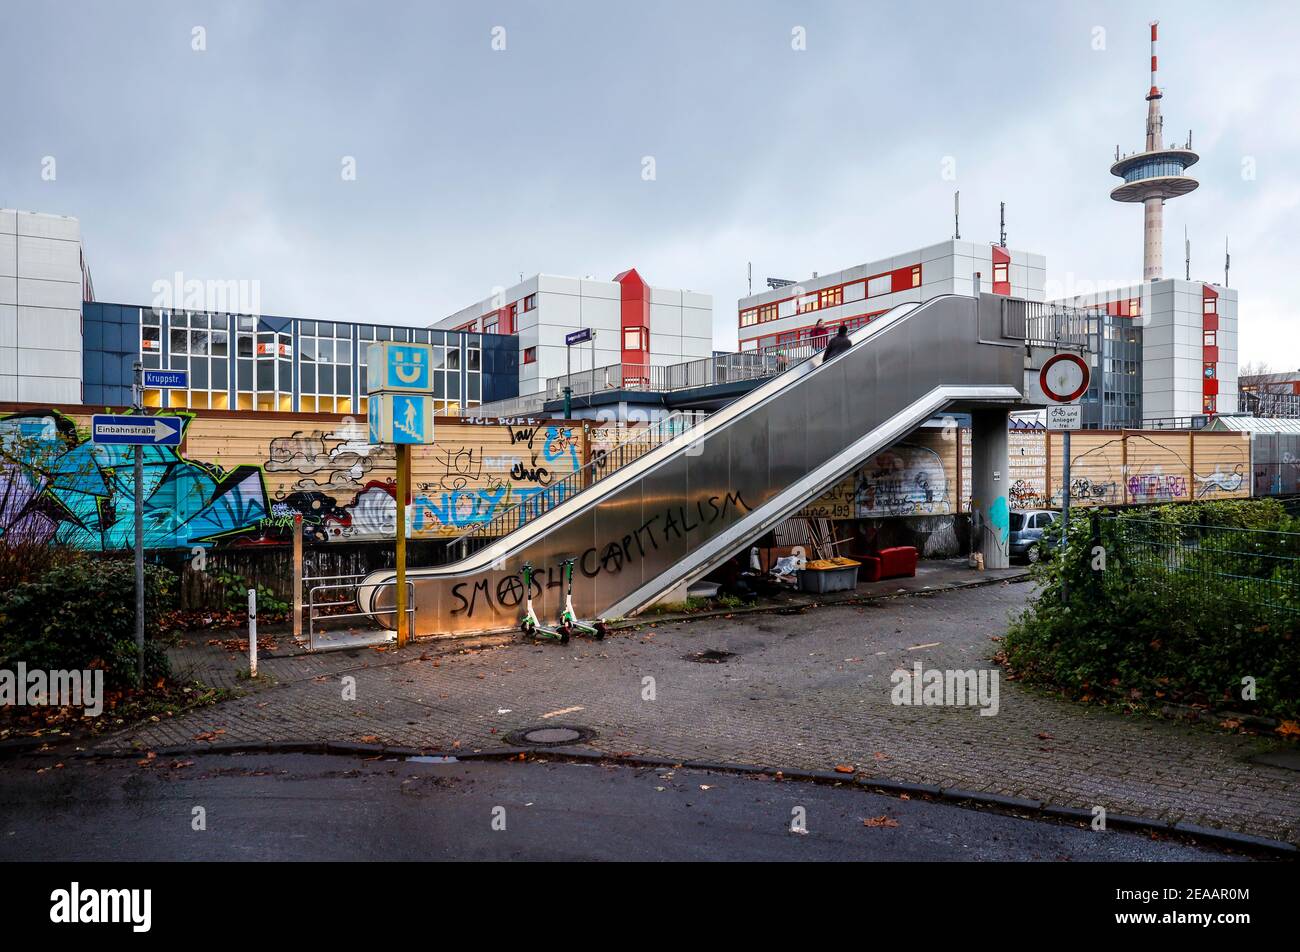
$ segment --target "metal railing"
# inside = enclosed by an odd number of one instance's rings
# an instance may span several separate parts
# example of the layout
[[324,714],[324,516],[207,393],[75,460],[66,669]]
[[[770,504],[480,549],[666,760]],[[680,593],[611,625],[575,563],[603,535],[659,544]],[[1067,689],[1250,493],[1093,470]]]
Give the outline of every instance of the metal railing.
[[722,354],[666,366],[619,363],[549,378],[545,392],[550,400],[562,398],[565,385],[571,386],[573,395],[580,396],[611,390],[668,392],[768,378],[819,352],[826,341],[818,343],[810,339],[774,345],[763,349]]
[[1192,524],[1179,524],[1161,520],[1097,515],[1101,525],[1111,527],[1100,538],[1119,542],[1119,558],[1107,558],[1107,568],[1127,566],[1136,569],[1156,592],[1167,590],[1162,582],[1172,575],[1194,578],[1218,599],[1263,606],[1300,617],[1300,533]]
[[1240,411],[1251,413],[1258,417],[1277,418],[1300,418],[1300,394],[1263,391],[1241,391],[1238,395],[1238,407]]
[[[357,585],[366,574],[305,577],[302,582],[308,589],[308,598],[305,607],[307,616],[308,650],[315,651],[320,647],[317,637],[318,623],[325,620],[338,621],[361,618],[370,619],[377,615],[396,615],[396,608],[362,613],[357,602]],[[414,639],[415,598],[414,583],[407,580],[408,604],[406,611],[408,639]],[[335,592],[350,592],[349,596],[341,599],[317,600],[318,593]],[[325,610],[351,606],[359,610],[351,612],[338,612]],[[395,582],[379,583],[376,588],[395,587]],[[324,582],[331,584],[313,584]]]
[[700,419],[698,414],[676,412],[653,424],[628,431],[631,435],[608,448],[599,450],[582,466],[523,501],[510,506],[488,520],[477,524],[453,540],[449,546],[453,551],[459,544],[461,557],[467,555],[470,542],[476,539],[488,539],[506,535],[583,491],[654,449],[692,430]]
[[545,405],[551,398],[545,390],[534,393],[495,401],[470,408],[463,413],[463,417],[475,419],[533,417],[541,414]]
[[1104,316],[1102,310],[1070,307],[1047,302],[1035,302],[1012,298],[1002,298],[1001,303],[1002,330],[1005,337],[1026,341],[1027,345],[1083,350],[1089,350],[1091,322]]

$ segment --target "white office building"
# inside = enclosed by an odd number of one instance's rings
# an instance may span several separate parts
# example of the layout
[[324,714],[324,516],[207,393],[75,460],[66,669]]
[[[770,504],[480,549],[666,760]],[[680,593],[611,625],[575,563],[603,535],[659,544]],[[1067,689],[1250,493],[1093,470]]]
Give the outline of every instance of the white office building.
[[0,208],[0,401],[76,404],[82,401],[82,339],[81,322],[83,301],[93,300],[93,291],[83,257],[79,221],[74,218]]
[[[519,395],[527,395],[543,390],[548,379],[564,376],[570,361],[573,372],[621,364],[622,380],[636,379],[639,368],[671,365],[712,355],[712,295],[684,289],[652,287],[632,268],[608,281],[539,274],[503,290],[430,325],[434,329],[514,335],[518,339]],[[566,346],[566,335],[587,327],[594,332],[595,342]]]

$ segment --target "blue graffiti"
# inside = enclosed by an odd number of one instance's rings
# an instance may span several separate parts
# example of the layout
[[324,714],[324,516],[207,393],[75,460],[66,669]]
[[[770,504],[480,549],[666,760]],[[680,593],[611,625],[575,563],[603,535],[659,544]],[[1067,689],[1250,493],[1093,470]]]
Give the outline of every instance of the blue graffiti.
[[1000,545],[1006,543],[1009,532],[1009,508],[1006,496],[999,496],[993,502],[989,509],[989,521],[997,536]]
[[[52,410],[13,414],[0,421],[0,442],[6,448],[0,470],[0,535],[36,532],[43,539],[79,548],[103,551],[133,548],[136,488],[132,447],[97,445],[78,436],[74,422]],[[244,465],[229,472],[185,460],[173,447],[144,446],[142,486],[145,546],[149,548],[174,548],[218,540],[255,528],[269,510],[261,471]]]
[[[566,428],[562,432],[558,427],[550,426],[547,430],[543,453],[544,458],[548,463],[564,457],[566,449],[569,455],[574,469],[580,468],[576,446],[573,440],[571,430]],[[558,449],[553,449],[553,445],[558,442],[562,445]]]

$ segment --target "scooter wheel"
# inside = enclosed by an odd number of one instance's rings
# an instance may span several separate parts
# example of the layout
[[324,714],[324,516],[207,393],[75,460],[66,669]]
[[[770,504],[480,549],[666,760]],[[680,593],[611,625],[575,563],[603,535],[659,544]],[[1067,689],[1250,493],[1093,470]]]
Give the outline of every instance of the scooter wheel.
[[594,636],[597,641],[600,641],[604,639],[607,633],[606,626],[602,623],[596,623],[594,626]]
[[561,644],[567,644],[570,639],[569,632],[566,630],[561,630],[560,633],[560,640],[559,638]]

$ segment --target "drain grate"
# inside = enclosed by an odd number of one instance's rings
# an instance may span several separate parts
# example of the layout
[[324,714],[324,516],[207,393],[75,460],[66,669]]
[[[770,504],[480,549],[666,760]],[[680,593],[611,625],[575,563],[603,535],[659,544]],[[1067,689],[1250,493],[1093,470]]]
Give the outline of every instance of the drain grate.
[[685,659],[693,662],[715,664],[722,663],[735,656],[734,652],[718,649],[709,649],[685,655]]
[[522,729],[512,733],[506,737],[506,742],[512,746],[551,747],[587,742],[596,736],[595,731],[589,728],[569,725],[546,725]]

